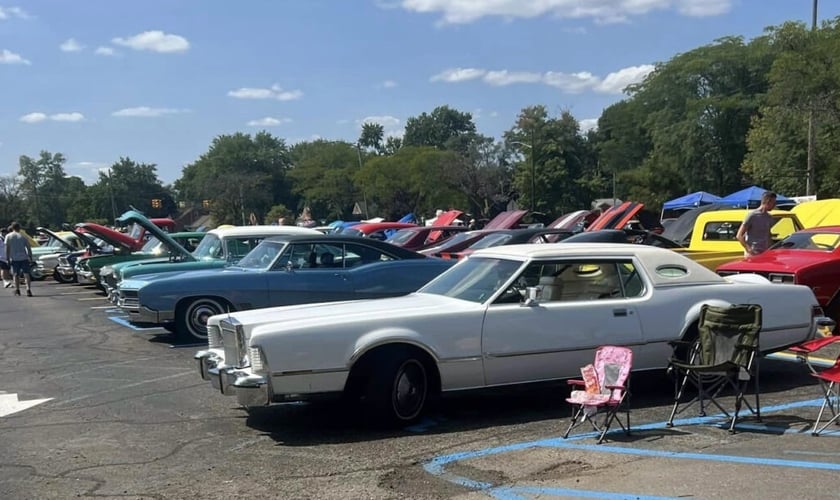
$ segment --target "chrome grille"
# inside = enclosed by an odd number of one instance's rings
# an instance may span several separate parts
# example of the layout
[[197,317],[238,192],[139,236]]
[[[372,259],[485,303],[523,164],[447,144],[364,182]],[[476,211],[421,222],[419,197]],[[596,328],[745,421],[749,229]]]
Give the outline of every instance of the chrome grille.
[[221,331],[219,325],[207,325],[208,333],[208,347],[212,349],[213,348],[219,348],[223,346]]
[[120,297],[117,302],[118,306],[124,309],[131,310],[139,310],[139,299],[135,298],[130,298]]
[[220,328],[225,357],[225,365],[241,368],[247,366],[247,344],[242,326],[236,319],[231,318],[220,321]]

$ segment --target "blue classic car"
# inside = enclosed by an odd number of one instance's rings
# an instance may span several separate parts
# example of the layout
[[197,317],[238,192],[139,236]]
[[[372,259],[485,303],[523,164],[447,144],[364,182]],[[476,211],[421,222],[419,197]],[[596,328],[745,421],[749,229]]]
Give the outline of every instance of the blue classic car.
[[207,336],[206,322],[209,317],[220,313],[274,306],[398,296],[413,292],[451,266],[453,262],[429,257],[379,241],[351,236],[320,235],[276,236],[265,239],[235,265],[220,269],[135,276],[120,283],[117,304],[127,313],[132,323],[145,326],[160,325],[175,333],[184,340],[203,341]]

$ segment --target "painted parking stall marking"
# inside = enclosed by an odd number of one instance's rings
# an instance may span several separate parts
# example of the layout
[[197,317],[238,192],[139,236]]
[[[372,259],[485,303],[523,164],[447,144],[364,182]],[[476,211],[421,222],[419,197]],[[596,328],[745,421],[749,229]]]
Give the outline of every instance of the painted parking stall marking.
[[[503,454],[548,448],[614,455],[739,465],[778,467],[796,469],[804,471],[840,471],[840,461],[819,461],[818,458],[840,458],[840,453],[814,451],[784,450],[784,454],[812,457],[816,460],[801,460],[782,458],[674,451],[610,445],[583,443],[596,437],[596,433],[588,432],[566,438],[552,438],[439,456],[425,463],[423,467],[428,473],[457,485],[480,491],[500,500],[518,500],[534,498],[566,496],[580,498],[621,499],[627,498],[642,499],[659,499],[672,497],[651,496],[630,492],[622,492],[526,485],[520,486],[503,485],[474,479],[450,472],[447,466],[460,462]],[[738,431],[749,431],[779,435],[800,435],[812,440],[810,433],[812,422],[804,429],[760,423],[745,422],[735,425]],[[691,426],[706,426],[719,427],[722,431],[728,426],[724,414],[675,420],[674,430]],[[762,415],[767,416],[781,411],[805,408],[818,408],[823,402],[823,398],[815,399],[761,408]],[[633,432],[663,430],[667,428],[665,421],[632,427]],[[840,428],[825,432],[820,437],[840,437]],[[609,431],[608,435],[618,435],[624,432],[620,429]]]
[[52,398],[25,400],[20,400],[17,394],[0,392],[0,418],[17,413],[52,400]]

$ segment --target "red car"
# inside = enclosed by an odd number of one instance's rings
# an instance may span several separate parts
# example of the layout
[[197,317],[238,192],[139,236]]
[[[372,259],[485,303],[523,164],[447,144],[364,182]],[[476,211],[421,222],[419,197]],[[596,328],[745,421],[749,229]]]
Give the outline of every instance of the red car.
[[763,253],[719,266],[716,271],[723,276],[742,273],[753,273],[761,275],[774,283],[785,284],[803,284],[810,287],[827,315],[836,321],[840,320],[840,226],[826,226],[805,229],[792,234]]

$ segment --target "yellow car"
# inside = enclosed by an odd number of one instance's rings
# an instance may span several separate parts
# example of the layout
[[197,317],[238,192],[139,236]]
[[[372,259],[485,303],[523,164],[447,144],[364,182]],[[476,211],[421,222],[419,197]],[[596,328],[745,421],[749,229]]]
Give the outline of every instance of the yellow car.
[[[697,216],[686,248],[679,248],[673,250],[684,255],[714,271],[719,265],[744,258],[744,249],[736,238],[737,233],[749,210],[743,209],[707,211]],[[803,228],[802,224],[796,214],[790,211],[774,210],[770,212],[776,221],[771,230],[774,243]]]

